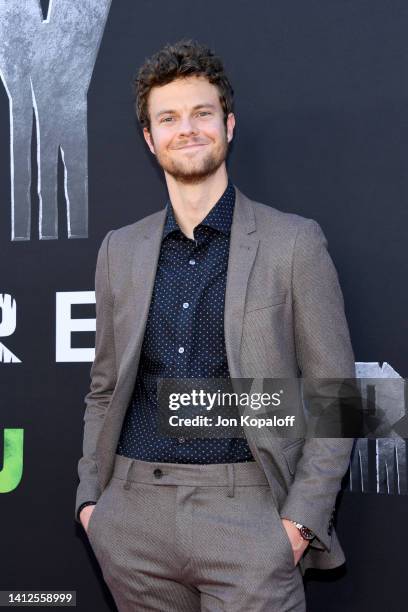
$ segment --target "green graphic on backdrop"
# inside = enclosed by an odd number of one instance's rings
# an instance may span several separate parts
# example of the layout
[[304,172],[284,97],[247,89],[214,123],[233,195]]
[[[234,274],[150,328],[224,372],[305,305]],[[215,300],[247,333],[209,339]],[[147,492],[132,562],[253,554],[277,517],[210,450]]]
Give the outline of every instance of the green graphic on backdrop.
[[0,493],[8,493],[14,490],[19,484],[21,480],[23,471],[23,451],[24,429],[4,429],[4,448],[3,467],[0,473]]

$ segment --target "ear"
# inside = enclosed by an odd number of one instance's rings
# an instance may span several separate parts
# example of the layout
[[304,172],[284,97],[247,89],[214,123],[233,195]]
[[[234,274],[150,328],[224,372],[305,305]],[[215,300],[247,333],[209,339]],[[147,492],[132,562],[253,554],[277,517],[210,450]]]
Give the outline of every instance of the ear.
[[226,128],[227,126],[227,138],[228,142],[231,142],[233,138],[233,134],[235,125],[235,116],[232,112],[228,114]]
[[152,137],[147,127],[144,127],[143,129],[143,133],[146,143],[147,143],[152,154],[155,154],[154,146]]

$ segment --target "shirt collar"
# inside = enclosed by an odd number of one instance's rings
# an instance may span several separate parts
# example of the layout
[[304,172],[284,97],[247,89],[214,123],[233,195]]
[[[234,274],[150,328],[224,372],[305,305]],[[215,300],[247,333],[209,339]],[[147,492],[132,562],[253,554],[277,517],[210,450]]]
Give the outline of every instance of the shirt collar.
[[[233,184],[229,178],[228,180],[228,184],[223,194],[199,225],[205,225],[217,230],[227,235],[230,233],[235,202],[235,189]],[[163,239],[171,232],[177,229],[181,231],[174,214],[173,207],[169,199],[166,205],[167,213],[163,234]]]

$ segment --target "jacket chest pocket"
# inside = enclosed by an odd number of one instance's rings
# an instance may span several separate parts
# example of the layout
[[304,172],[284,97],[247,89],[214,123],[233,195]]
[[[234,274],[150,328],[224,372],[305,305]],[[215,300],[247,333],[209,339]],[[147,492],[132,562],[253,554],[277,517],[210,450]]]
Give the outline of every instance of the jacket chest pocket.
[[287,296],[287,292],[278,292],[271,295],[266,292],[263,294],[258,293],[256,294],[251,294],[248,298],[245,310],[245,314],[259,310],[260,310],[286,303]]

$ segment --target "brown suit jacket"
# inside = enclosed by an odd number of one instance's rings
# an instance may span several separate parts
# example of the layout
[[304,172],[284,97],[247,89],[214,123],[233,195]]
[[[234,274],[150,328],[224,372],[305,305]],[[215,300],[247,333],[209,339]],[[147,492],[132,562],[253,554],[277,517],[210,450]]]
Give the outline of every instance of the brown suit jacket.
[[[231,230],[224,319],[225,343],[231,378],[355,377],[355,362],[344,311],[344,303],[336,271],[327,249],[327,241],[320,227],[315,221],[281,211],[248,198],[236,188],[236,200]],[[98,499],[111,477],[116,448],[124,418],[133,390],[155,277],[166,213],[165,208],[132,224],[109,232],[104,239],[98,254],[95,279],[96,303],[96,350],[91,372],[91,388],[85,399],[83,454],[78,464],[79,482],[75,511],[85,501]],[[309,567],[332,568],[342,564],[345,558],[332,524],[335,501],[349,463],[353,439],[320,438],[304,439],[277,438],[264,431],[245,427],[245,434],[254,457],[266,474],[281,515],[297,521],[311,528],[317,536],[301,561],[302,573]]]

